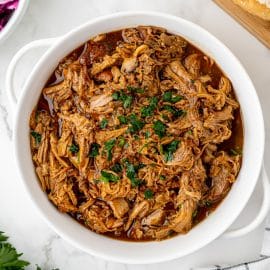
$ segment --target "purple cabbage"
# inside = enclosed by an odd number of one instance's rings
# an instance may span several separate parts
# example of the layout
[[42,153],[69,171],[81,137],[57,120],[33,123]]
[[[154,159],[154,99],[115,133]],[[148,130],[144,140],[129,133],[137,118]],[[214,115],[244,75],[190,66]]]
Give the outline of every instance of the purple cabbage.
[[7,23],[11,17],[14,11],[17,9],[19,0],[6,0],[2,1],[0,0],[0,31],[2,30]]

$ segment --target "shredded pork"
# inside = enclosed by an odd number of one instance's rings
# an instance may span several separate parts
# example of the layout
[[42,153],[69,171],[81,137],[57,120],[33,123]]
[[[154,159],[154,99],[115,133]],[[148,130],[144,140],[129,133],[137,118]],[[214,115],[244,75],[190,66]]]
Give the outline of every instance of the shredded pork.
[[186,233],[219,203],[226,195],[235,181],[240,168],[242,143],[233,144],[234,149],[231,153],[226,145],[226,141],[234,142],[233,126],[236,112],[240,110],[230,82],[217,67],[214,61],[194,47],[181,37],[167,33],[164,29],[153,27],[138,27],[97,36],[61,61],[54,74],[58,74],[56,82],[49,82],[42,91],[42,95],[30,118],[30,140],[34,165],[42,188],[54,205],[61,211],[71,215],[93,231],[118,238],[127,238],[131,240],[158,240],[166,238],[177,233]]

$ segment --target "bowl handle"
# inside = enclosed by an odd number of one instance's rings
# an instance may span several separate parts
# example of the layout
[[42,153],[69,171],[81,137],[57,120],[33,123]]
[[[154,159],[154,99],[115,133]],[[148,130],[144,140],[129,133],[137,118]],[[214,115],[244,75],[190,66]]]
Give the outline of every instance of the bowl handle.
[[7,93],[9,100],[12,105],[14,109],[17,103],[17,98],[14,89],[14,76],[16,68],[17,65],[21,58],[29,51],[36,48],[44,47],[48,47],[54,43],[59,38],[50,38],[46,39],[42,39],[33,41],[27,44],[23,47],[15,54],[10,63],[7,70],[6,77],[5,85],[6,87]]
[[258,226],[260,225],[265,218],[269,211],[270,205],[270,187],[269,180],[264,166],[263,164],[261,172],[261,176],[263,187],[264,192],[263,197],[263,201],[260,210],[254,220],[253,220],[247,225],[241,228],[233,230],[229,230],[224,233],[221,237],[226,239],[231,238],[239,237],[244,235],[252,231]]

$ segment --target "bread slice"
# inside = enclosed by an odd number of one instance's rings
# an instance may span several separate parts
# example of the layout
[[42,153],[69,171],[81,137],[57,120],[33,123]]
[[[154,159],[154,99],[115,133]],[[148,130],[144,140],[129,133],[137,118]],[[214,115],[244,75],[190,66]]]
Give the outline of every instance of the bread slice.
[[263,19],[264,20],[270,21],[270,1],[268,0],[231,0],[235,3],[250,13],[259,17]]

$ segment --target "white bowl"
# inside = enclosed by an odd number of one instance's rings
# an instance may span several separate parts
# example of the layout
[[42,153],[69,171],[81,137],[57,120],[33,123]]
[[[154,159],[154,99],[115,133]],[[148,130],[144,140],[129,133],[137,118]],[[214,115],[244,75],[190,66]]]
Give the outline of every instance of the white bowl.
[[20,0],[17,8],[14,12],[9,20],[2,30],[0,32],[0,44],[10,35],[22,18],[27,8],[29,1],[30,0]]
[[[15,155],[18,167],[27,192],[43,217],[58,234],[79,248],[93,255],[101,257],[107,260],[134,264],[143,263],[155,263],[181,257],[191,253],[206,245],[224,233],[234,221],[245,206],[253,191],[258,179],[262,164],[264,148],[264,125],[262,113],[258,98],[252,83],[245,70],[233,54],[218,40],[209,33],[195,24],[175,16],[151,12],[130,12],[110,15],[95,19],[73,30],[64,36],[56,40],[35,66],[25,85],[18,107],[14,132]],[[95,233],[87,229],[67,215],[59,212],[48,199],[46,194],[42,191],[33,166],[29,142],[29,118],[32,110],[37,103],[42,88],[60,60],[70,52],[90,38],[100,33],[108,32],[119,29],[139,25],[152,25],[166,28],[169,32],[183,36],[190,42],[215,59],[219,65],[232,82],[238,99],[241,105],[244,128],[244,143],[242,167],[236,182],[227,196],[216,211],[185,235],[179,235],[170,239],[158,242],[128,242],[112,239]]]

